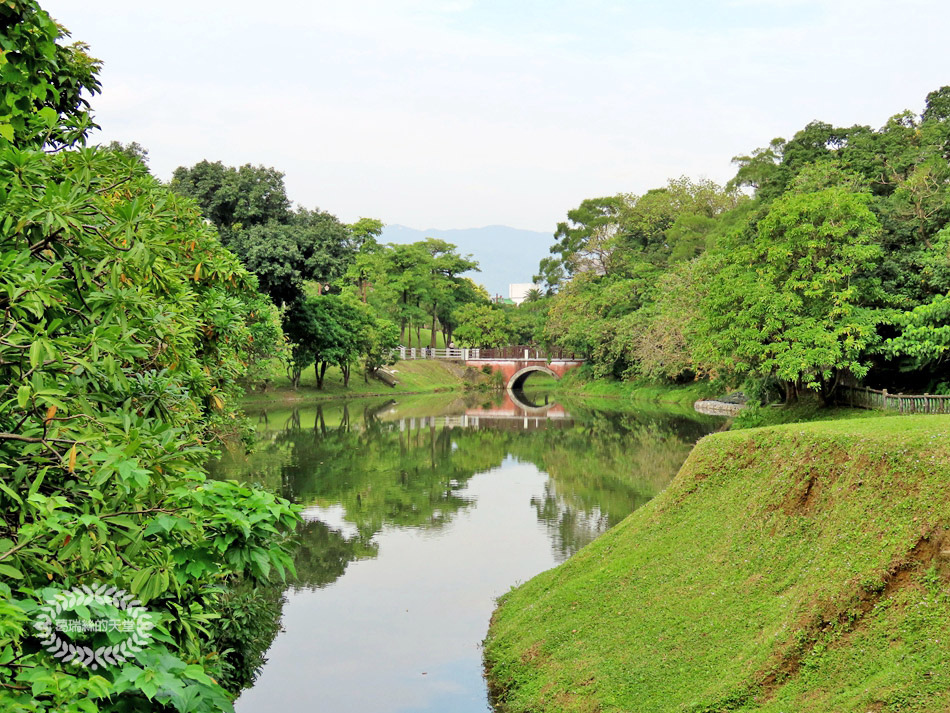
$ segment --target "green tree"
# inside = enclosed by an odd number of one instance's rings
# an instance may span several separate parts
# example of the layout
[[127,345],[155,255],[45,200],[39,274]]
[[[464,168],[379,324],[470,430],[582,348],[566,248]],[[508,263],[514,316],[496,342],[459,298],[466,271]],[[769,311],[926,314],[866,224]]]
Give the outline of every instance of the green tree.
[[273,223],[286,223],[290,221],[291,208],[284,184],[284,174],[272,168],[247,164],[238,168],[225,166],[220,161],[214,162],[203,160],[189,168],[179,167],[175,169],[171,183],[172,190],[192,198],[197,202],[205,216],[218,228],[227,245],[234,230]]
[[839,373],[846,371],[860,378],[868,372],[868,355],[879,342],[877,327],[883,316],[870,306],[879,296],[879,283],[870,273],[882,253],[877,242],[881,227],[869,207],[871,195],[851,192],[844,188],[828,188],[812,193],[789,194],[775,201],[766,216],[759,223],[753,240],[724,246],[703,309],[702,348],[710,372],[773,376],[785,384],[787,397],[793,400],[802,389],[818,390],[825,399],[831,398]]
[[93,123],[86,95],[99,93],[100,85],[97,76],[101,63],[87,54],[88,46],[81,43],[61,44],[70,34],[32,0],[9,0],[0,5],[0,74],[3,90],[0,94],[0,147],[40,148],[46,146],[56,149],[84,142],[89,131],[98,127]]
[[[0,709],[65,713],[153,709],[205,712],[230,710],[253,649],[246,638],[224,655],[222,628],[208,621],[231,616],[223,601],[240,587],[252,590],[293,569],[286,535],[297,519],[289,503],[267,492],[204,478],[209,442],[239,430],[236,403],[254,329],[256,281],[220,243],[193,203],[161,187],[137,157],[110,150],[76,148],[91,125],[82,90],[97,90],[96,65],[78,48],[57,43],[67,34],[33,3],[11,0],[0,5],[0,65],[5,89],[0,146],[0,511]],[[63,590],[100,581],[132,593],[157,617],[159,636],[119,667],[96,671],[65,668],[37,644],[31,621],[40,605]],[[96,650],[118,644],[115,632],[65,634],[72,642]],[[80,619],[122,617],[115,606],[96,604],[67,613]]]
[[554,235],[555,243],[550,247],[551,257],[542,259],[538,273],[533,280],[545,284],[549,292],[553,292],[566,280],[577,273],[588,272],[603,274],[609,270],[613,238],[620,229],[620,218],[623,202],[622,196],[611,196],[584,200],[577,208],[568,212],[568,220],[558,224]]
[[459,344],[470,347],[480,347],[485,348],[505,346],[511,344],[513,334],[505,311],[500,308],[489,305],[471,303],[462,306],[456,311],[455,319],[458,325],[455,331],[455,336]]

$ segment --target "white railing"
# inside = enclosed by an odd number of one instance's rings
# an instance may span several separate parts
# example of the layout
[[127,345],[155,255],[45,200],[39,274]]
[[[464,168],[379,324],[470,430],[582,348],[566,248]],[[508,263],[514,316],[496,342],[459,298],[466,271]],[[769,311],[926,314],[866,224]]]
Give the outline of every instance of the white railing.
[[401,360],[434,359],[466,361],[484,359],[504,361],[518,360],[533,361],[552,361],[556,360],[579,361],[584,359],[576,359],[573,354],[567,355],[557,349],[554,353],[549,353],[539,349],[526,347],[510,347],[498,349],[463,348],[439,348],[417,347],[409,348],[401,346],[392,350],[392,356]]
[[401,346],[393,350],[392,355],[402,360],[428,359],[461,360],[478,359],[480,350],[481,349],[475,348],[409,348]]

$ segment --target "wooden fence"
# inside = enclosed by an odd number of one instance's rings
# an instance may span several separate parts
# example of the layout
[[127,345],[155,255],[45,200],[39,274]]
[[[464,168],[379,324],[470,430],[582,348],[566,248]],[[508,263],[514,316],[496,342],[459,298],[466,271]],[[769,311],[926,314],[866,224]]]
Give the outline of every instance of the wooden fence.
[[901,413],[950,414],[950,395],[925,395],[891,394],[886,389],[879,390],[855,386],[841,386],[840,391],[839,403],[862,408],[897,411]]

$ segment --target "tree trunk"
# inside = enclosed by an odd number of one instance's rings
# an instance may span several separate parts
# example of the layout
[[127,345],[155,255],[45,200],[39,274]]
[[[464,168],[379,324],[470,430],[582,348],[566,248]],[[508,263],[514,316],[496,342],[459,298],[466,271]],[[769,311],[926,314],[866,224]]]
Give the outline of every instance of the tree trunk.
[[435,307],[433,307],[431,329],[430,348],[435,349],[437,344],[437,319]]
[[784,383],[785,393],[785,403],[788,404],[794,403],[797,399],[797,393],[794,382],[789,381]]
[[404,345],[406,336],[406,323],[405,319],[401,319],[400,324],[400,338],[399,342]]
[[341,369],[343,376],[343,382],[344,388],[347,388],[349,380],[351,367],[348,362],[341,365]]
[[328,366],[328,362],[324,361],[320,361],[319,365],[315,365],[315,372],[317,383],[317,389],[321,391],[323,387],[325,374]]

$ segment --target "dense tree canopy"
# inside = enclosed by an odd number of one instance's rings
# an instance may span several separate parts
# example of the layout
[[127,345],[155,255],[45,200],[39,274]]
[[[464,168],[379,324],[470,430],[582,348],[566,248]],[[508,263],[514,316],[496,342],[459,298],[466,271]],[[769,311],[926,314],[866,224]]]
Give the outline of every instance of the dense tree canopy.
[[626,195],[584,201],[556,231],[552,257],[541,262],[541,276],[556,293],[548,312],[547,338],[588,354],[598,375],[683,379],[710,374],[738,384],[744,379],[780,384],[788,397],[810,388],[829,398],[842,378],[863,379],[880,386],[908,385],[927,390],[949,390],[945,304],[950,288],[950,88],[930,92],[922,115],[900,112],[877,131],[867,126],[837,127],[815,120],[789,139],[775,138],[768,146],[735,158],[737,176],[723,189],[709,182],[679,179],[639,197]]

